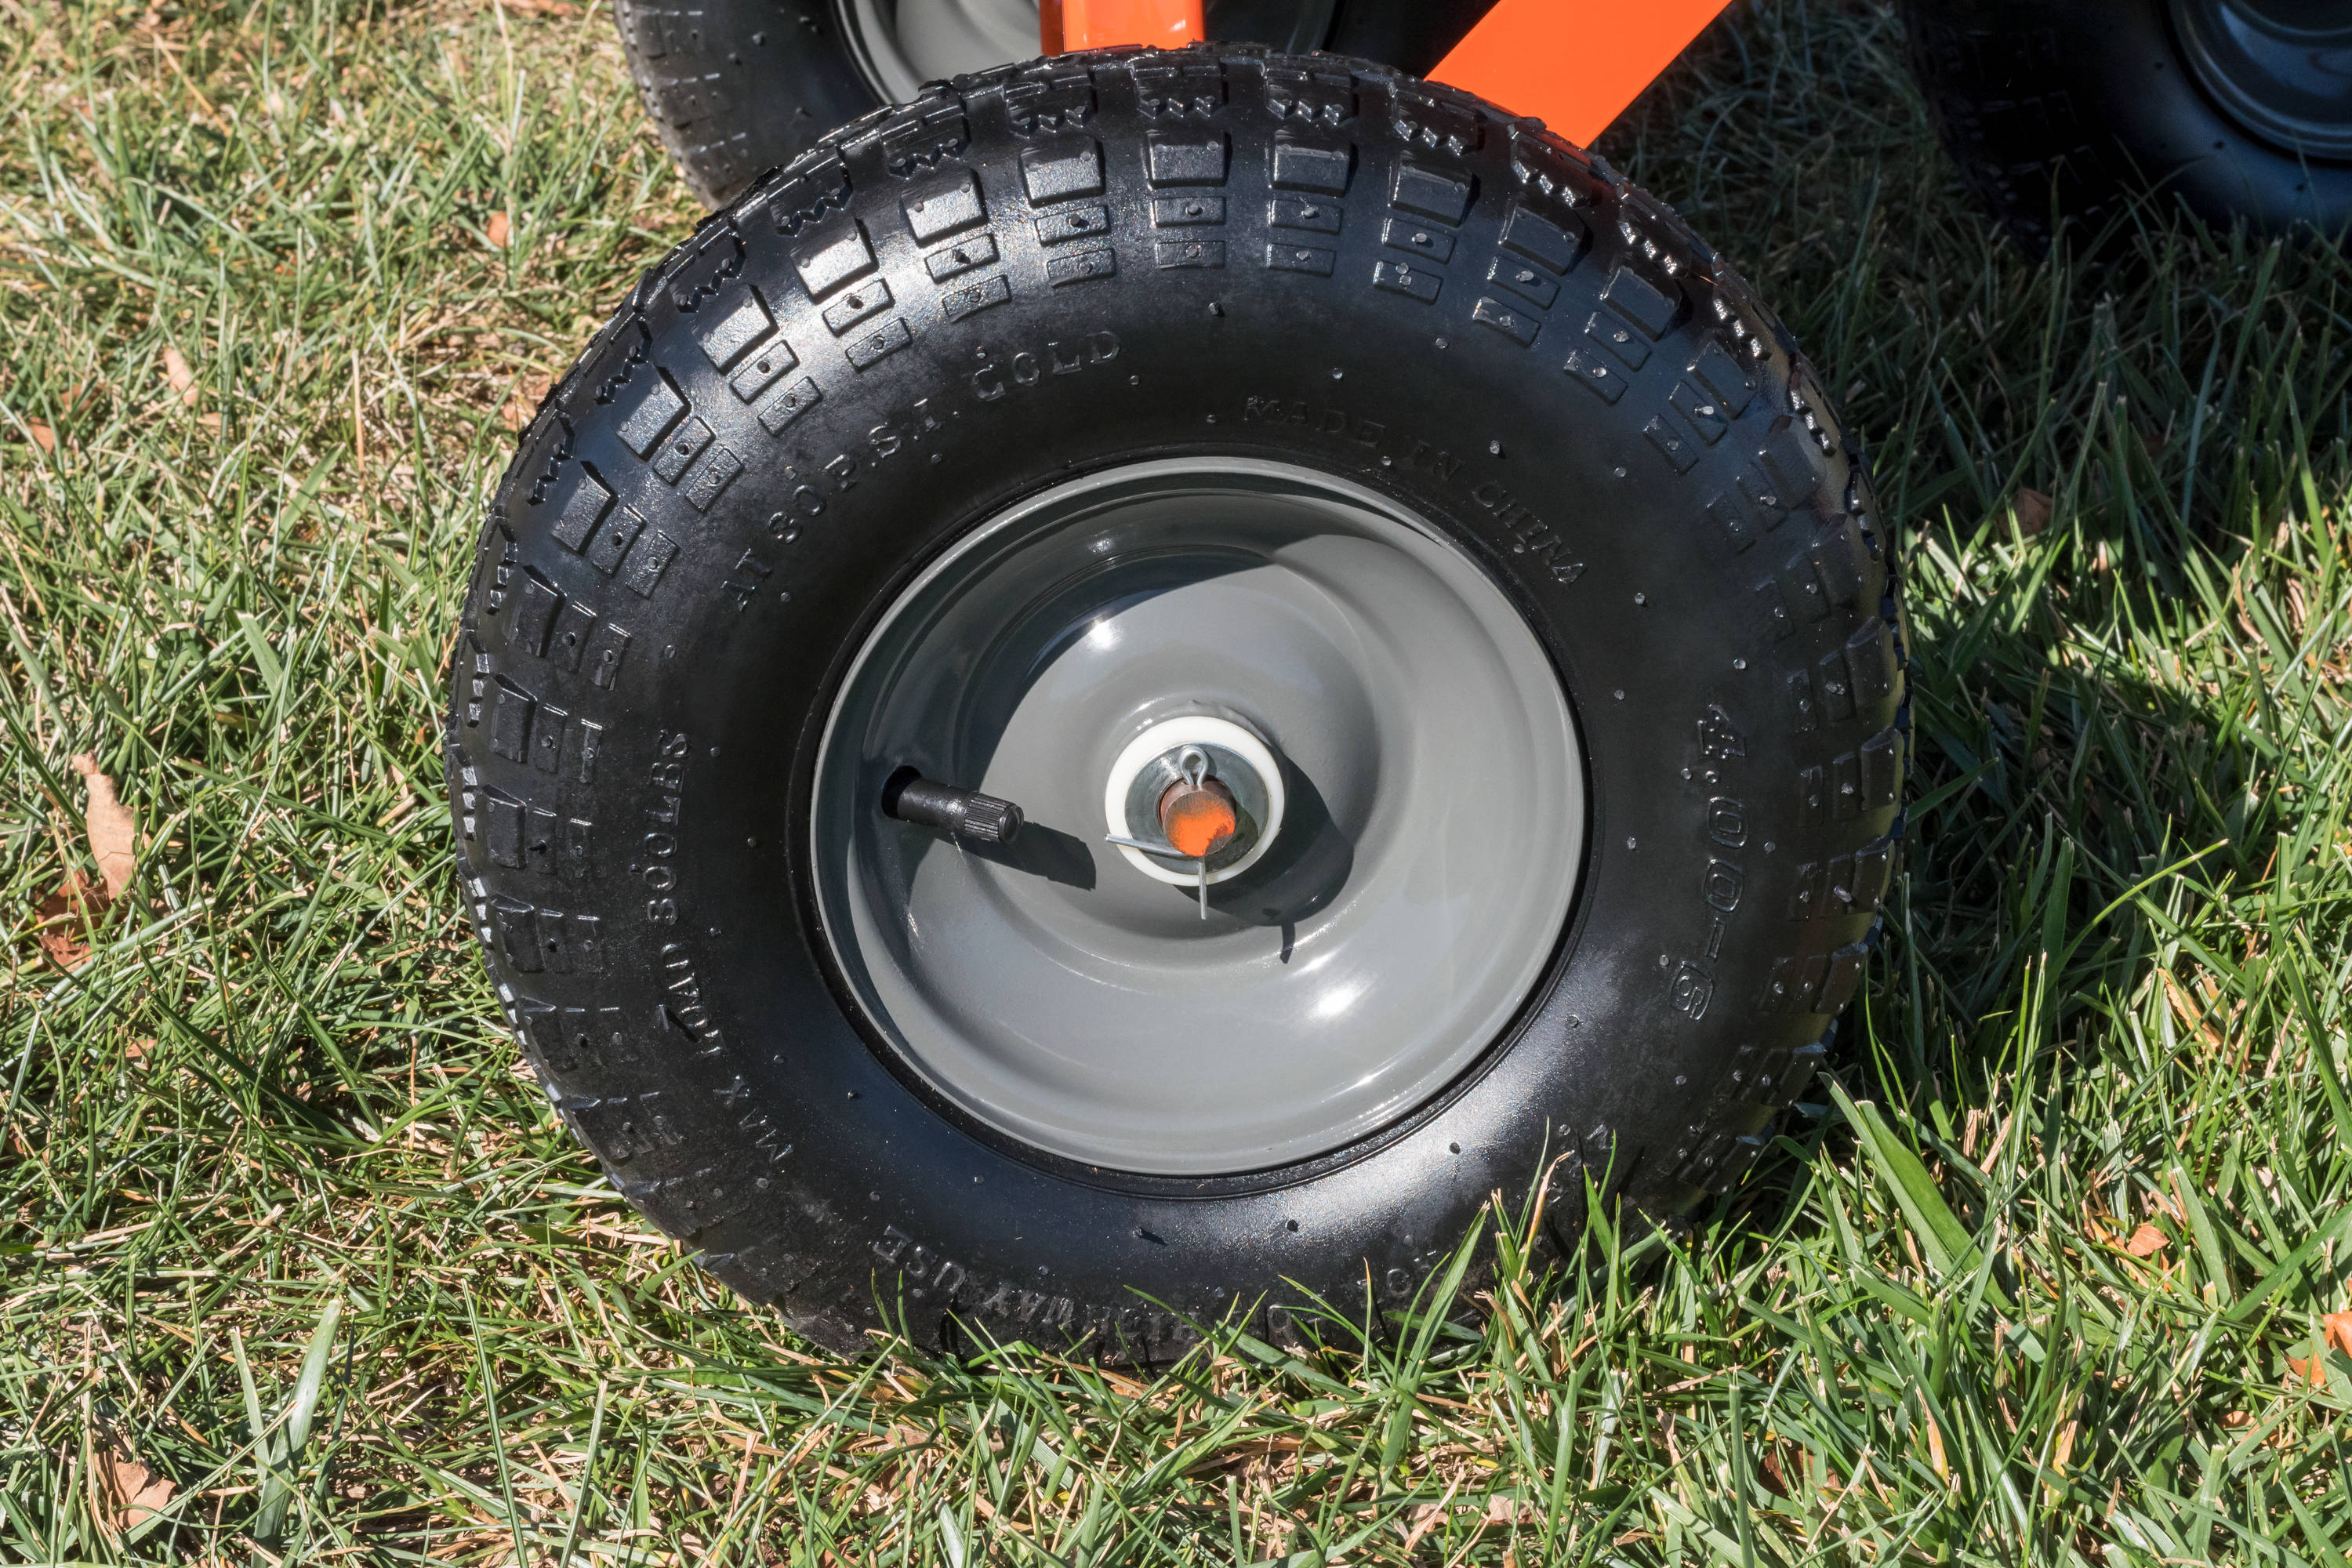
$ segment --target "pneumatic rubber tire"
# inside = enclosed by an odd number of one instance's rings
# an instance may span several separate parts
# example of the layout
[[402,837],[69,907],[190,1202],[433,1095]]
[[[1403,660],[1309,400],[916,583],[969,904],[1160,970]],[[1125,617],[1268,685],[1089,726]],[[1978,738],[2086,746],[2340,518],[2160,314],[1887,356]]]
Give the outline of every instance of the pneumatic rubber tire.
[[[1815,375],[1746,284],[1667,209],[1581,152],[1471,97],[1365,63],[1205,47],[1074,57],[971,78],[845,129],[712,218],[646,278],[550,395],[499,489],[461,620],[446,752],[461,884],[501,1001],[552,1101],[628,1198],[737,1289],[843,1350],[889,1325],[930,1346],[1015,1338],[1146,1362],[1180,1353],[1200,1322],[1246,1310],[1262,1333],[1290,1339],[1297,1291],[1401,1301],[1495,1192],[1524,1195],[1547,1174],[1555,1235],[1580,1227],[1587,1182],[1664,1217],[1735,1184],[1812,1071],[1863,972],[1900,836],[1908,723],[1893,535]],[[1143,1175],[1025,1146],[936,1091],[845,979],[813,813],[829,720],[877,620],[985,522],[1056,487],[1148,463],[1279,464],[1421,519],[1538,643],[1575,727],[1589,816],[1555,875],[1573,898],[1516,1014],[1432,1092],[1338,1145],[1269,1169]],[[1151,113],[1171,81],[1203,112]]]
[[2047,244],[2056,220],[2096,231],[2137,200],[2150,198],[2158,215],[2178,203],[2206,222],[2224,226],[2242,217],[2257,229],[2281,233],[2306,224],[2333,237],[2352,219],[2352,163],[2339,153],[2301,151],[2255,133],[2220,102],[2185,54],[2169,0],[1906,0],[1902,7],[1912,66],[1945,145],[1972,190],[2008,230],[2031,245]]
[[[699,0],[690,8],[661,0],[615,0],[614,17],[641,101],[690,188],[708,207],[731,201],[762,173],[790,162],[827,132],[887,100],[875,69],[848,34],[856,24],[846,0]],[[1417,72],[1431,68],[1484,13],[1489,0],[1208,0],[1205,21],[1214,40],[1303,48],[1325,47]]]

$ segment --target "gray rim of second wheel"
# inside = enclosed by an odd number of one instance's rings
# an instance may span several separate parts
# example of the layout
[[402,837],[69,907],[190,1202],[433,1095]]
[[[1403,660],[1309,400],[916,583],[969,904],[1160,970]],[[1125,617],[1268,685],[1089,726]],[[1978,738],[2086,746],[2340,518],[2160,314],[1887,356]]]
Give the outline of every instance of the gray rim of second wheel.
[[[819,913],[834,961],[872,1026],[928,1086],[974,1120],[1022,1144],[1083,1165],[1160,1176],[1239,1175],[1344,1149],[1432,1100],[1505,1034],[1549,971],[1569,918],[1588,830],[1586,770],[1561,680],[1530,626],[1486,572],[1429,522],[1374,491],[1300,466],[1220,457],[1139,463],[1062,483],[981,524],[896,597],[854,658],[821,741],[810,833]],[[1257,864],[1207,892],[1144,875],[1106,838],[1106,783],[1122,752],[1148,731],[1198,715],[1239,725],[1276,756],[1287,801],[1281,828]],[[929,778],[1017,802],[1028,823],[1009,847],[973,847],[882,814],[883,784],[909,765]]]
[[1040,51],[1038,0],[834,0],[835,17],[871,89],[885,102],[897,103],[912,100],[925,83],[1034,57]]

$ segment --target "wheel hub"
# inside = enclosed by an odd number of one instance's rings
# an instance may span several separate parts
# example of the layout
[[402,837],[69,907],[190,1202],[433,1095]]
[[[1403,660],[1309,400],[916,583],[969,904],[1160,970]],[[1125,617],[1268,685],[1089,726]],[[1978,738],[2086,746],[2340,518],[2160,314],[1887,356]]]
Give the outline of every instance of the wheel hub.
[[[883,1045],[947,1101],[1001,1135],[1087,1165],[1176,1176],[1234,1173],[1289,1163],[1344,1146],[1423,1104],[1507,1033],[1554,959],[1586,836],[1581,757],[1563,689],[1535,634],[1489,576],[1434,527],[1373,491],[1293,465],[1217,458],[1141,464],[1061,485],[974,530],[889,605],[851,664],[821,744],[809,839],[820,917],[837,971]],[[884,788],[908,770],[1019,807],[1019,837],[1003,843],[886,814]]]

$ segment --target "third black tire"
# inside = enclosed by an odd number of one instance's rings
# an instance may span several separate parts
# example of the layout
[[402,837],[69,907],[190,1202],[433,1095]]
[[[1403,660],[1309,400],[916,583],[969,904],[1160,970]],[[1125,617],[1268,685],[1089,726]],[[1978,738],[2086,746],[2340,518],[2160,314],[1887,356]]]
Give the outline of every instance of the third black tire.
[[2352,9],[2333,0],[1906,0],[1903,10],[1914,68],[1948,148],[1976,194],[2013,233],[2032,243],[2046,242],[2058,221],[2072,221],[2095,233],[2140,200],[2159,218],[2178,204],[2211,224],[2242,221],[2274,233],[2306,225],[2331,237],[2342,235],[2352,210]]

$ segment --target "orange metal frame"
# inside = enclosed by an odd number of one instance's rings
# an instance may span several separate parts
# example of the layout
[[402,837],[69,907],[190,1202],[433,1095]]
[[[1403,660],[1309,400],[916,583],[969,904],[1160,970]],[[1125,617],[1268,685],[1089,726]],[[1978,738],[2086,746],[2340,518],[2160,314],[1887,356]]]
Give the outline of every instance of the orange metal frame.
[[1728,0],[1641,0],[1633,5],[1612,0],[1500,0],[1430,74],[1431,79],[1477,94],[1512,111],[1541,118],[1553,131],[1580,146],[1592,142],[1726,6]]
[[1046,54],[1123,45],[1176,47],[1205,38],[1202,0],[1041,0],[1041,42]]
[[[1517,113],[1534,115],[1574,143],[1590,144],[1728,4],[1725,0],[1499,0],[1430,75],[1431,79],[1475,93]],[[1201,0],[1041,0],[1041,44],[1047,54],[1123,44],[1176,47],[1204,37]]]

